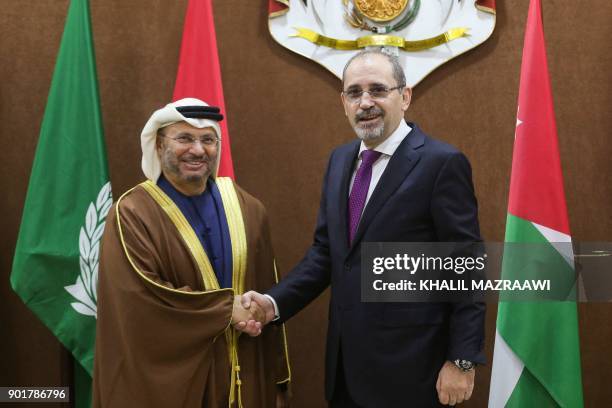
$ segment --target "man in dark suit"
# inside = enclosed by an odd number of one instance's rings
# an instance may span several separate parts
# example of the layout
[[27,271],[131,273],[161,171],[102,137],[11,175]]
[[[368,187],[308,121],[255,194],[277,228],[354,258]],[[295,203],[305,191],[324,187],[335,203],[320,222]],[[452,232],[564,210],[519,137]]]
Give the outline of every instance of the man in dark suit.
[[302,261],[278,284],[264,295],[254,292],[245,293],[243,306],[255,301],[266,310],[268,321],[284,322],[302,309],[331,285],[326,358],[326,397],[332,407],[435,407],[441,404],[454,405],[470,398],[474,384],[475,365],[484,363],[483,351],[485,306],[480,303],[366,303],[360,300],[361,242],[480,242],[476,202],[469,163],[465,156],[452,146],[428,137],[417,125],[403,120],[411,99],[411,89],[406,86],[403,70],[396,58],[379,51],[364,51],[351,59],[344,68],[342,100],[346,114],[359,139],[335,149],[331,155],[324,181],[314,240]]

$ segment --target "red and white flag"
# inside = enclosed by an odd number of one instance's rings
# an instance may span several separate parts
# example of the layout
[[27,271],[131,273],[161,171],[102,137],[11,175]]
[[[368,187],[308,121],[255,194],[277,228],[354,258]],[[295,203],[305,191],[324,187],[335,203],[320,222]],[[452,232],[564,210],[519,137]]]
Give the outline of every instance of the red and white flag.
[[226,176],[235,179],[232,160],[230,138],[227,126],[228,117],[225,105],[220,66],[219,61],[212,5],[212,0],[189,0],[185,20],[179,62],[178,71],[173,94],[173,101],[188,97],[193,97],[204,101],[211,105],[219,107],[226,120],[220,122],[223,140],[218,176]]

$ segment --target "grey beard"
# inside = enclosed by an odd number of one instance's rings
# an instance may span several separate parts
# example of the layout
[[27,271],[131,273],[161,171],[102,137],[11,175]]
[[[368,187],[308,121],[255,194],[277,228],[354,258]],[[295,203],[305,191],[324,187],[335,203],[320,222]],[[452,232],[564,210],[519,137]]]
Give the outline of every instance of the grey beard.
[[162,169],[164,169],[170,173],[177,178],[185,181],[189,183],[198,184],[206,181],[216,167],[216,162],[217,158],[207,160],[209,168],[209,172],[202,175],[195,175],[185,176],[180,172],[178,164],[178,160],[174,154],[169,150],[171,149],[167,149],[162,153],[161,162]]
[[384,124],[371,128],[368,127],[364,128],[357,125],[354,128],[355,131],[358,138],[365,141],[374,140],[378,139],[382,137],[384,132]]

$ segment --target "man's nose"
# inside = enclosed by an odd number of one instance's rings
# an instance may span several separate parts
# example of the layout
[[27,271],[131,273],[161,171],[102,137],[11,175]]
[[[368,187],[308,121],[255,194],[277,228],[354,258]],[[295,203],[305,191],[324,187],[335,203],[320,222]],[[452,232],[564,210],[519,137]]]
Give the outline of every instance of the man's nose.
[[190,153],[200,155],[205,155],[206,151],[203,143],[199,139],[195,139],[193,143],[191,144],[190,149],[189,148]]
[[366,110],[364,109],[368,109],[373,106],[374,106],[374,102],[369,92],[365,91],[364,91],[361,96],[359,104],[360,108]]

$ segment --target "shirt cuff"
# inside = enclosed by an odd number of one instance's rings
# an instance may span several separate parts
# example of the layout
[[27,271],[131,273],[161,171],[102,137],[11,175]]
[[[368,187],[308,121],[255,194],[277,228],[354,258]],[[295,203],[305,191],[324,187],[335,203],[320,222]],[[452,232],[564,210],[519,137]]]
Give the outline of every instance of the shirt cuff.
[[274,309],[274,319],[271,321],[275,321],[279,319],[280,317],[279,310],[276,302],[274,299],[274,298],[267,294],[262,295],[264,296],[270,300],[273,305]]

